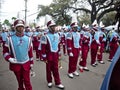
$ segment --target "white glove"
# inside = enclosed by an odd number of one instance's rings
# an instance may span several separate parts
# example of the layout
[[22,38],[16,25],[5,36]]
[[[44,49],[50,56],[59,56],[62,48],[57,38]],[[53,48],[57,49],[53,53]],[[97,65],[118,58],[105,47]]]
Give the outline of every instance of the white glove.
[[69,53],[69,56],[73,57],[73,53]]
[[17,63],[17,60],[14,58],[9,58],[9,62],[12,63]]

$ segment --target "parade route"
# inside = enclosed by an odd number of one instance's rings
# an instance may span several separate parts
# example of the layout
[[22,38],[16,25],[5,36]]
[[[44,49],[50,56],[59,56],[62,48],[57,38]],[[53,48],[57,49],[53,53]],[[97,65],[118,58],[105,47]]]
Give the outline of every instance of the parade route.
[[[104,53],[103,59],[105,63],[106,64],[99,64],[99,62],[97,67],[92,67],[90,64],[90,53],[89,53],[87,61],[87,65],[90,70],[89,72],[85,71],[81,73],[81,71],[80,73],[78,69],[78,71],[80,75],[78,76],[74,76],[74,78],[72,79],[67,76],[68,64],[68,57],[66,56],[62,56],[62,62],[61,60],[62,66],[64,68],[60,69],[60,75],[62,83],[65,87],[65,90],[99,90],[105,74],[111,62],[109,62],[107,61],[108,57],[108,54]],[[1,55],[2,49],[0,48],[0,79],[0,90],[17,90],[18,86],[17,88],[17,83],[14,73],[10,71],[8,67],[9,67],[9,63],[4,60],[2,54]],[[35,77],[31,77],[32,87],[33,85],[33,90],[60,90],[57,88],[53,85],[52,89],[47,87],[45,67],[45,63],[41,61],[38,61],[34,60],[34,70],[36,74],[36,76]],[[53,83],[54,85],[54,81],[53,79]]]

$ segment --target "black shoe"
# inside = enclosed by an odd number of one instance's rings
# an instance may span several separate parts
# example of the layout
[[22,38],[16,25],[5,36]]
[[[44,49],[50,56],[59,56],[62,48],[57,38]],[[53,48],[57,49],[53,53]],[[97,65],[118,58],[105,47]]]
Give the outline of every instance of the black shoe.
[[112,62],[112,60],[110,59],[107,60],[110,62]]

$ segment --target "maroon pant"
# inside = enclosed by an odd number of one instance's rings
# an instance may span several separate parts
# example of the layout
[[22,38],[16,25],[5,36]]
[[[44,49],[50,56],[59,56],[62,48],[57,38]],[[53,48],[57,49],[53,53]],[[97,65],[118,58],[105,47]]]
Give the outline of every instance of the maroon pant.
[[94,64],[96,62],[96,58],[98,49],[98,44],[96,42],[92,42],[91,47],[91,64]]
[[69,62],[68,73],[72,73],[76,71],[77,67],[77,65],[79,54],[75,56],[72,56],[74,57],[69,56]]
[[83,45],[82,50],[82,61],[79,62],[79,65],[85,67],[87,62],[87,57],[89,49],[89,46],[87,45]]
[[38,46],[33,47],[35,48],[36,56],[36,58],[40,58],[40,54],[38,48]]
[[[18,90],[32,90],[32,86],[30,80],[30,71],[27,71],[22,68],[21,69],[21,70],[17,72],[14,72],[14,73],[16,76],[18,83],[19,87]],[[25,85],[25,89],[24,87]]]
[[56,60],[51,60],[53,61],[48,61],[48,63],[46,63],[46,76],[48,84],[50,82],[52,82],[52,73],[55,81],[56,86],[57,85],[61,84],[59,73],[58,69],[59,71],[58,66],[58,60],[54,61]]
[[111,41],[110,46],[110,48],[109,59],[112,59],[118,47],[118,44],[116,43],[112,43]]

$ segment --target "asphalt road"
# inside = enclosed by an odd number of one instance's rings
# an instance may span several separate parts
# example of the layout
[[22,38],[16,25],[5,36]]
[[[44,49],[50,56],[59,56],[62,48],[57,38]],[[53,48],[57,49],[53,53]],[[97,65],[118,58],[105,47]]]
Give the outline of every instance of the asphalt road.
[[[62,62],[61,60],[62,66],[64,68],[60,69],[60,76],[62,83],[65,87],[65,90],[99,90],[105,74],[110,64],[111,63],[107,61],[108,55],[107,53],[104,53],[103,59],[105,63],[106,64],[99,64],[99,62],[97,67],[92,67],[90,64],[90,53],[89,53],[87,61],[87,65],[90,70],[89,72],[85,71],[81,73],[81,71],[80,73],[78,69],[78,71],[80,75],[77,78],[77,76],[72,79],[71,79],[67,76],[68,66],[68,57],[66,56],[62,56]],[[17,90],[18,86],[17,88],[17,83],[15,75],[9,70],[9,63],[4,60],[2,54],[2,50],[0,47],[0,90]],[[35,77],[31,77],[31,81],[33,88],[33,90],[60,90],[54,86],[52,88],[48,88],[47,86],[46,77],[45,67],[45,63],[44,63],[40,61],[34,61],[34,70],[36,74],[36,76]],[[54,79],[53,82],[54,84]]]

